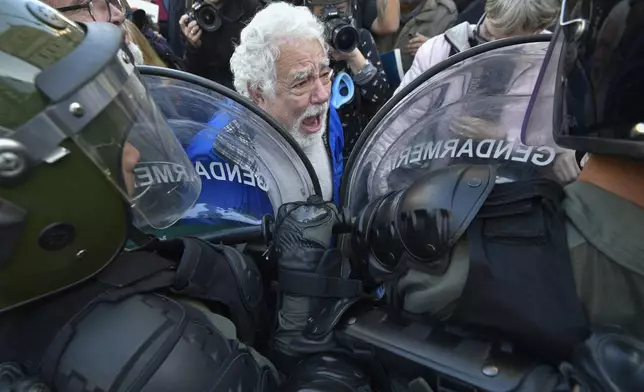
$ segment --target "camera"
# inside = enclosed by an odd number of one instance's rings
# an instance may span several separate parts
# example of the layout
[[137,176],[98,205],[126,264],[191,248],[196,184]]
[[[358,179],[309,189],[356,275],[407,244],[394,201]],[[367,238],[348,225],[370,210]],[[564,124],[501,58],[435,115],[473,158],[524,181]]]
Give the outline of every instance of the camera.
[[222,18],[218,10],[212,5],[205,2],[205,0],[195,0],[190,10],[187,15],[186,24],[190,23],[191,21],[195,20],[201,29],[206,32],[214,32],[220,29],[222,22]]
[[340,52],[349,53],[353,51],[358,45],[359,36],[356,28],[352,25],[351,21],[341,15],[335,7],[328,7],[324,9],[321,19],[325,26],[325,39],[327,43]]

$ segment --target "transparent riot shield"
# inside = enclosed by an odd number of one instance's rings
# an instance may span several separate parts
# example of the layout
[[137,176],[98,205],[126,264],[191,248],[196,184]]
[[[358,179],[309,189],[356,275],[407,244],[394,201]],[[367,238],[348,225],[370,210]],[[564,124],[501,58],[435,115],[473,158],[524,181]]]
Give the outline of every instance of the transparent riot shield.
[[[310,163],[295,141],[271,118],[251,102],[240,95],[211,81],[186,73],[170,69],[141,66],[139,70],[153,98],[187,154],[202,182],[202,190],[195,204],[176,224],[163,231],[145,230],[158,236],[175,237],[181,235],[207,235],[224,230],[260,225],[263,214],[273,215],[282,203],[303,200],[313,194],[319,194],[320,188],[316,175]],[[160,182],[171,182],[177,173],[157,162],[148,162],[137,169],[137,181]]]
[[344,208],[355,216],[363,206],[374,199],[393,191],[404,189],[421,176],[438,169],[457,164],[495,165],[497,183],[543,177],[566,183],[575,179],[579,172],[573,151],[561,149],[552,142],[552,124],[544,120],[539,130],[546,136],[536,139],[541,143],[525,144],[521,138],[522,122],[548,46],[549,36],[532,36],[497,41],[477,47],[452,57],[430,69],[391,99],[366,127],[351,156],[344,174],[341,195]]

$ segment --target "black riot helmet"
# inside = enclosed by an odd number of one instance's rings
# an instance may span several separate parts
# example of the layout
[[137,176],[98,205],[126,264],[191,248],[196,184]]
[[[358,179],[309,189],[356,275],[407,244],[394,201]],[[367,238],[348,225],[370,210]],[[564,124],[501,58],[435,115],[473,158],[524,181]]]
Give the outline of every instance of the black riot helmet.
[[109,263],[120,251],[132,226],[162,228],[172,225],[190,208],[199,195],[201,184],[190,161],[164,118],[150,97],[125,49],[123,32],[113,24],[99,22],[77,25],[52,8],[36,0],[0,0],[0,312],[69,287],[94,275]]
[[534,144],[538,129],[549,125],[546,119],[552,118],[554,140],[559,146],[600,155],[620,156],[644,160],[644,111],[641,104],[644,87],[644,0],[564,0],[558,25],[556,29],[535,88],[522,130],[524,142]]

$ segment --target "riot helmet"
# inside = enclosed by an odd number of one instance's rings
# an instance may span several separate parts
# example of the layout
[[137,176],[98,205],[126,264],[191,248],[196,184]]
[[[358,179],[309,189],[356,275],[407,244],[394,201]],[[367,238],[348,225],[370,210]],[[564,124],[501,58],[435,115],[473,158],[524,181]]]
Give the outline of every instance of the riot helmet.
[[555,32],[528,109],[523,127],[523,140],[529,143],[535,140],[536,130],[552,120],[554,139],[558,145],[583,152],[640,159],[644,159],[644,114],[641,109],[640,93],[644,88],[644,39],[641,26],[644,22],[644,1],[592,0],[568,0],[563,2],[559,22]]
[[[174,224],[195,201],[201,189],[200,180],[178,141],[148,94],[126,52],[121,29],[108,23],[76,24],[52,8],[36,0],[0,0],[0,294],[0,311],[25,303],[73,285],[95,274],[108,264],[122,249],[130,228],[144,226],[163,228]],[[162,171],[162,176],[153,176],[152,168]]]

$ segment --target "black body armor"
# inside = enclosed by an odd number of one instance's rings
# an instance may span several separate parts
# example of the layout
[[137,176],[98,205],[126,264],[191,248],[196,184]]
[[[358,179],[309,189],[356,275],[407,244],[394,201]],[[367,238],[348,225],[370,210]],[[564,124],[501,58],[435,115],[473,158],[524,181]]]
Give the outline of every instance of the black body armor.
[[236,339],[224,335],[213,323],[207,313],[183,299],[197,300],[201,304],[228,316],[237,326],[241,340],[252,342],[256,336],[265,313],[261,278],[255,265],[232,248],[215,246],[196,239],[179,239],[166,242],[154,242],[145,248],[122,254],[94,278],[63,293],[7,313],[0,318],[0,361],[20,363],[31,374],[38,374],[47,385],[58,392],[105,391],[217,391],[234,390],[251,392],[276,390],[277,379],[273,367],[260,365],[247,347]]

